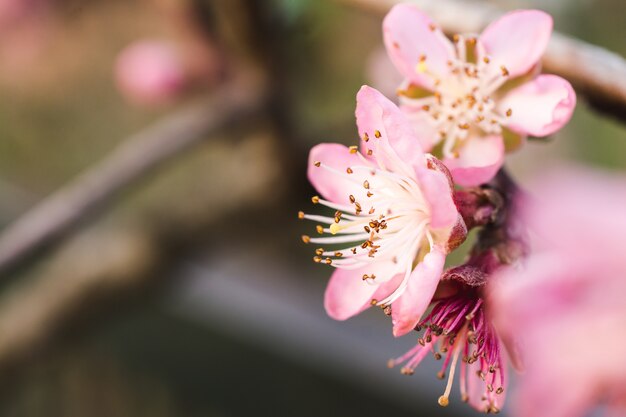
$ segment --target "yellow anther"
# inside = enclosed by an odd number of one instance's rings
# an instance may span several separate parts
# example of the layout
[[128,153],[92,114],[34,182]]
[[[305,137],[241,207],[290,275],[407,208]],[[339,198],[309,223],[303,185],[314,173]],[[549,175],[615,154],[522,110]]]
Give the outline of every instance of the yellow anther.
[[443,407],[447,407],[449,405],[449,401],[448,397],[441,395],[438,400],[438,404]]
[[304,219],[305,215],[306,214],[302,211],[299,211],[298,214],[298,219]]
[[311,199],[312,203],[314,204],[318,204],[320,199],[319,196],[313,196]]
[[316,225],[316,230],[318,234],[322,234],[324,233],[323,228],[321,225]]
[[332,235],[334,235],[338,233],[342,228],[338,223],[334,223],[330,225],[329,230]]
[[426,73],[428,70],[428,66],[425,61],[421,61],[421,59],[416,66],[416,71],[421,74]]
[[356,146],[350,146],[349,148],[349,152],[352,154],[356,154],[358,150],[358,147]]

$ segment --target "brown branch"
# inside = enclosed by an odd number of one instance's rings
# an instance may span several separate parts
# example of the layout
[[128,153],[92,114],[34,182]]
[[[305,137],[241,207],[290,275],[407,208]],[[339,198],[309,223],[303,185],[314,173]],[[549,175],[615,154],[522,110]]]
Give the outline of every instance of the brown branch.
[[90,168],[80,176],[45,199],[10,225],[0,236],[0,274],[6,274],[29,256],[69,231],[86,218],[99,212],[121,192],[135,184],[162,164],[208,136],[238,124],[259,111],[263,103],[260,94],[235,84],[219,92],[208,101],[196,104],[167,117],[149,128],[128,138],[100,163]]
[[[590,104],[598,110],[616,117],[622,121],[626,120],[626,59],[610,51],[558,33],[554,33],[543,58],[543,68],[545,72],[559,75],[570,81],[576,90],[587,99]],[[502,10],[486,4],[464,0],[413,0],[412,2],[438,22],[447,33],[477,33],[489,23],[502,14]],[[403,2],[403,0],[337,0],[343,3],[383,15],[394,5]]]
[[[180,277],[179,273],[172,273],[182,260],[201,245],[224,236],[224,227],[231,234],[242,221],[254,222],[255,216],[267,215],[281,194],[282,168],[274,159],[279,148],[277,141],[264,129],[235,142],[226,138],[212,142],[202,153],[202,164],[192,163],[198,154],[192,155],[153,180],[143,191],[153,191],[155,185],[161,193],[146,204],[133,206],[134,210],[79,231],[58,246],[44,262],[0,296],[0,387],[11,380],[11,372],[18,371],[29,361],[49,352],[56,344],[70,341],[113,313],[132,307],[137,300],[145,299],[148,292],[157,288],[168,276]],[[165,191],[170,199],[161,198]],[[179,171],[184,166],[185,176]]]

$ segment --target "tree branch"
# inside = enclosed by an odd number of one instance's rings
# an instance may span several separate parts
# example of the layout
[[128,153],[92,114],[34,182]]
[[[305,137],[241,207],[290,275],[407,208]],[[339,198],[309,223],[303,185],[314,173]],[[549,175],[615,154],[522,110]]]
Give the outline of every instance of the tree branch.
[[[543,68],[545,72],[559,75],[570,81],[575,89],[588,100],[589,104],[600,111],[616,117],[622,121],[626,121],[626,60],[617,54],[582,41],[554,32],[543,58]],[[462,0],[412,0],[414,4],[427,13],[449,34],[460,33],[477,33],[489,23],[501,15],[503,11],[488,4]],[[337,0],[345,4],[367,10],[382,15],[388,12],[392,6],[406,0]]]
[[102,210],[114,197],[153,171],[162,164],[208,136],[235,126],[260,111],[263,103],[259,93],[234,85],[223,89],[208,101],[193,105],[167,117],[146,130],[132,136],[119,145],[109,156],[45,199],[6,228],[0,236],[0,274],[6,274],[29,256],[69,231],[86,218]]
[[145,299],[146,293],[157,288],[168,277],[180,277],[180,273],[171,273],[200,245],[224,238],[224,227],[232,231],[234,223],[251,222],[274,207],[276,197],[280,198],[284,173],[274,157],[280,146],[266,128],[235,142],[227,138],[213,142],[203,153],[202,163],[195,167],[184,160],[186,175],[173,175],[167,171],[154,181],[166,180],[169,199],[158,198],[147,204],[136,206],[132,212],[81,230],[66,240],[37,268],[0,295],[0,386],[11,381],[10,371],[19,371],[24,364],[37,355],[47,353],[57,343],[78,335],[112,313],[133,306],[135,299]]

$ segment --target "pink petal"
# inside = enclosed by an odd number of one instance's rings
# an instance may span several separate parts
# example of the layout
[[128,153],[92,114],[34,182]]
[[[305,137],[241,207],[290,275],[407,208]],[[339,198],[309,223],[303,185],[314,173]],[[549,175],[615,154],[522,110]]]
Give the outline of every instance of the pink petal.
[[[308,171],[308,177],[310,182],[325,199],[335,202],[345,204],[350,204],[349,196],[352,194],[358,198],[365,198],[366,192],[343,174],[348,167],[360,165],[364,165],[364,162],[360,159],[358,155],[350,153],[349,148],[343,145],[334,143],[321,143],[312,148],[309,154]],[[334,172],[324,168],[315,166],[316,161],[335,169],[339,172]]]
[[421,105],[416,105],[409,103],[405,104],[402,104],[400,108],[411,124],[423,150],[426,152],[430,152],[437,143],[439,143],[439,130],[437,126],[433,121],[433,117],[427,112],[423,110]]
[[[378,262],[362,268],[350,270],[337,268],[331,277],[325,292],[324,306],[328,315],[337,320],[345,320],[361,312],[370,306],[372,299],[382,299],[396,288],[402,275],[389,276],[390,273],[395,275],[396,265],[392,262]],[[376,280],[382,284],[370,283],[361,279],[364,274],[376,275]]]
[[452,227],[457,221],[458,217],[458,212],[454,203],[452,195],[452,189],[449,181],[445,174],[435,170],[422,167],[416,168],[416,176],[419,182],[421,191],[429,206],[431,216],[430,227],[435,229]]
[[[588,385],[575,380],[565,381],[546,370],[535,374],[524,375],[525,380],[516,391],[512,404],[514,412],[513,416],[523,417],[531,415],[535,417],[581,417],[587,415],[594,401],[593,393]],[[562,389],[564,383],[567,387],[566,391],[555,392],[552,388]],[[595,350],[592,346],[587,345],[588,349]]]
[[553,20],[547,13],[537,10],[517,10],[506,14],[489,25],[482,33],[479,39],[485,49],[486,54],[490,57],[494,64],[494,68],[498,69],[502,65],[507,68],[510,77],[518,76],[527,72],[539,61],[547,46],[552,30]]
[[431,301],[435,292],[440,279],[445,261],[445,254],[442,249],[435,247],[431,252],[427,254],[414,270],[409,278],[408,284],[404,292],[392,305],[393,334],[397,337],[401,336],[411,331],[418,323],[422,315],[427,308]]
[[535,79],[516,88],[507,94],[501,102],[499,106],[503,114],[508,109],[512,109],[512,113],[508,120],[508,127],[519,133],[537,136],[545,136],[553,133],[565,125],[570,119],[576,104],[576,95],[569,82],[555,75],[540,75]]
[[389,56],[399,72],[411,82],[433,90],[433,77],[417,71],[417,66],[421,56],[425,56],[428,70],[441,78],[446,76],[450,72],[446,62],[453,57],[453,47],[438,28],[433,30],[433,23],[430,18],[415,7],[407,4],[400,4],[393,7],[384,19],[383,26],[384,40]]
[[487,182],[493,178],[503,163],[504,157],[504,146],[502,136],[488,136],[486,137],[468,137],[465,144],[459,149],[459,158],[448,158],[443,161],[449,168],[456,184],[464,186],[476,186]]
[[413,166],[425,164],[424,156],[419,142],[412,127],[406,117],[395,104],[385,97],[379,91],[364,85],[357,94],[357,104],[355,112],[359,134],[362,138],[366,134],[370,141],[363,143],[363,148],[373,150],[373,157],[388,169],[395,172],[401,171],[412,174]]

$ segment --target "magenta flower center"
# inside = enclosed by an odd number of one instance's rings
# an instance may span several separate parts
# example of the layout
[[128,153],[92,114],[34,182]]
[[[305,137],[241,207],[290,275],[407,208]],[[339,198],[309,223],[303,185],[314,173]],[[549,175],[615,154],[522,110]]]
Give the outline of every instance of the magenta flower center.
[[[402,363],[406,364],[401,369],[402,374],[411,375],[422,360],[430,353],[438,360],[444,359],[438,378],[445,378],[446,370],[449,370],[448,380],[444,394],[439,399],[439,404],[443,406],[447,405],[456,370],[459,366],[458,358],[461,358],[460,371],[460,388],[463,401],[468,401],[468,384],[481,384],[483,388],[482,400],[485,404],[485,412],[499,412],[498,396],[504,392],[505,380],[503,369],[504,363],[499,339],[484,312],[483,301],[472,289],[469,293],[465,292],[435,302],[431,311],[416,327],[417,331],[424,331],[415,347],[400,357],[389,361],[390,368]],[[469,381],[470,377],[477,380]]]

